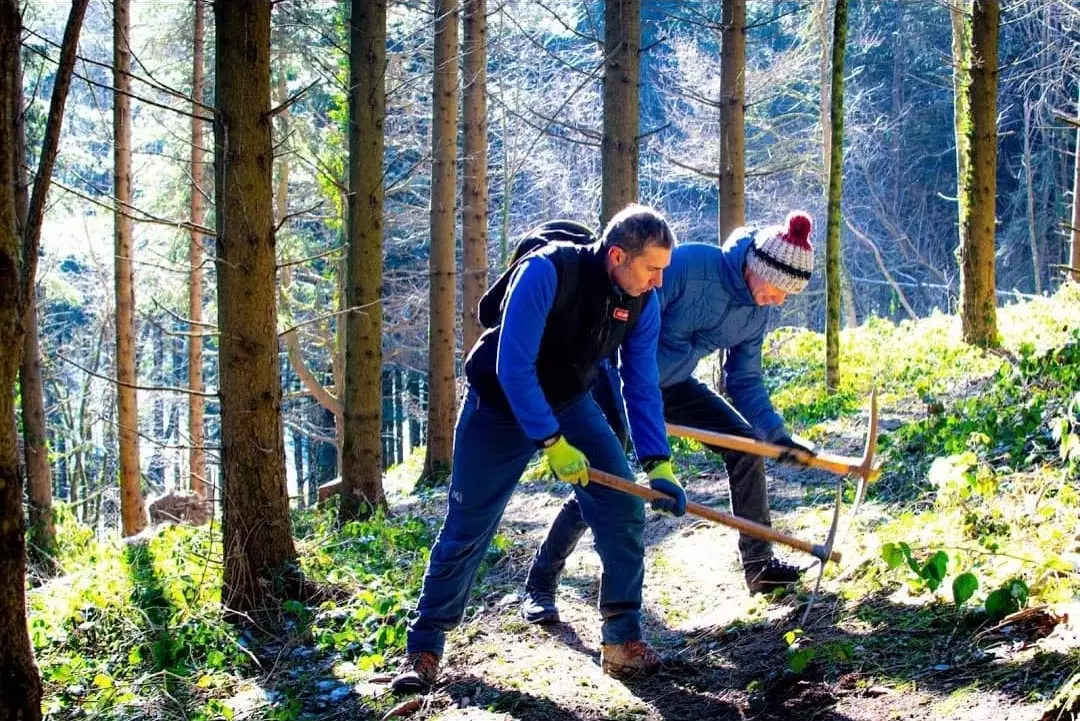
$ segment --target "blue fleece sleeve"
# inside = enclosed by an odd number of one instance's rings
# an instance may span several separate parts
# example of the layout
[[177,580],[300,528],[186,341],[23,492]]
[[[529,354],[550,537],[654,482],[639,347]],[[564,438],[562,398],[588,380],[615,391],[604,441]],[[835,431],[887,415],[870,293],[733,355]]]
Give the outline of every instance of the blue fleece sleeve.
[[536,367],[537,358],[548,315],[554,302],[557,286],[557,275],[553,264],[546,257],[536,257],[523,261],[511,279],[507,289],[496,360],[496,373],[513,413],[527,437],[536,441],[542,440],[558,432],[559,426],[552,409],[547,401],[539,384]]
[[761,349],[763,342],[762,334],[728,349],[725,364],[725,387],[736,408],[748,421],[760,439],[772,442],[785,431],[783,421],[773,407],[763,382]]
[[620,372],[632,440],[639,459],[656,458],[669,458],[671,454],[668,443],[663,413],[663,403],[659,385],[656,355],[660,326],[658,303],[654,292],[646,301],[633,331],[623,340],[620,351]]

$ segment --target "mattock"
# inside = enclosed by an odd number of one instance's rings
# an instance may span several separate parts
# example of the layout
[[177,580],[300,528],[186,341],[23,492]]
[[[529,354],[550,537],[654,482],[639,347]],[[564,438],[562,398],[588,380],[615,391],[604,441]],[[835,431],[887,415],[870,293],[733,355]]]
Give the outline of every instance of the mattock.
[[[855,517],[864,498],[867,485],[878,477],[880,470],[874,459],[878,429],[878,410],[876,390],[872,390],[870,398],[869,420],[863,455],[859,458],[822,453],[816,455],[788,447],[759,441],[744,437],[712,432],[685,426],[667,424],[668,434],[697,440],[705,444],[829,471],[844,477],[854,475],[858,478],[855,498],[845,536],[850,532]],[[734,528],[749,536],[785,545],[806,552],[818,559],[821,567],[813,591],[799,626],[804,626],[820,588],[826,561],[840,562],[842,553],[835,550],[843,493],[843,477],[837,482],[836,499],[831,526],[824,543],[816,544],[788,535],[766,526],[692,502],[687,503],[687,513]],[[650,500],[666,497],[662,493],[590,467],[589,478],[597,483]]]

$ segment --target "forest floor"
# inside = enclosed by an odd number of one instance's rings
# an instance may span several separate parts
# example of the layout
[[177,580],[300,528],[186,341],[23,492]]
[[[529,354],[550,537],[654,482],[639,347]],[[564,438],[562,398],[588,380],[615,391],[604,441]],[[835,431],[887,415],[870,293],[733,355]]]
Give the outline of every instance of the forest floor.
[[[647,514],[643,632],[667,662],[658,677],[629,683],[609,678],[600,669],[599,561],[587,534],[571,559],[559,591],[560,625],[530,626],[518,616],[521,588],[533,553],[571,488],[530,467],[506,510],[462,624],[449,635],[439,681],[428,694],[396,699],[389,691],[390,674],[400,661],[407,613],[414,607],[428,548],[444,516],[446,489],[413,491],[422,453],[389,470],[384,479],[392,514],[338,525],[333,503],[293,513],[293,530],[304,573],[342,594],[315,606],[289,601],[268,624],[233,624],[223,617],[219,592],[223,557],[220,524],[197,528],[165,524],[147,532],[148,544],[96,538],[63,503],[56,507],[65,575],[32,587],[28,596],[31,635],[46,690],[44,710],[54,721],[114,721],[135,718],[186,721],[324,721],[408,718],[418,721],[612,719],[626,721],[757,719],[1077,721],[1080,709],[1080,287],[1069,287],[1054,297],[1002,309],[1003,349],[986,354],[959,344],[956,319],[938,315],[913,323],[869,322],[845,336],[846,373],[836,394],[824,394],[823,339],[815,333],[782,329],[771,335],[765,356],[773,400],[791,424],[830,452],[858,456],[866,433],[865,399],[873,385],[881,397],[878,449],[883,471],[847,534],[853,492],[846,486],[838,545],[844,560],[826,567],[821,591],[804,627],[798,628],[818,571],[809,557],[777,548],[778,556],[809,567],[797,592],[777,597],[748,596],[736,555],[737,533],[709,522]],[[837,478],[822,472],[767,465],[773,525],[794,536],[821,543],[832,519]],[[697,443],[674,441],[675,465],[691,499],[724,511],[729,505],[724,465]]]
[[[450,635],[438,685],[431,693],[399,704],[398,713],[417,719],[559,721],[563,719],[837,719],[1005,719],[1016,721],[1041,718],[1048,699],[1074,669],[1080,640],[1080,615],[1048,625],[976,626],[950,612],[909,598],[903,588],[883,588],[849,603],[837,594],[852,570],[873,561],[860,541],[861,531],[871,527],[884,511],[872,502],[863,506],[858,526],[843,541],[844,563],[829,574],[804,630],[815,656],[798,675],[791,670],[785,633],[797,627],[818,567],[807,570],[803,591],[778,598],[749,597],[737,560],[735,532],[703,521],[648,515],[644,616],[646,637],[667,661],[662,674],[642,682],[622,682],[601,673],[597,599],[600,564],[587,534],[569,563],[558,596],[562,623],[549,626],[529,626],[518,616],[519,596],[532,553],[569,491],[553,480],[524,481],[508,507],[501,530],[507,549],[479,583],[464,624]],[[776,465],[768,470],[774,526],[808,539],[824,539],[835,494],[834,476]],[[727,476],[718,459],[699,451],[684,482],[691,499],[726,511],[728,504]],[[866,416],[826,423],[826,445],[832,452],[859,455]],[[438,519],[444,506],[441,494],[422,499],[395,493],[400,509]],[[778,549],[779,554],[801,565],[813,560]],[[885,430],[901,421],[883,414]],[[391,704],[385,697],[377,705],[384,714]],[[381,696],[378,683],[366,688]]]

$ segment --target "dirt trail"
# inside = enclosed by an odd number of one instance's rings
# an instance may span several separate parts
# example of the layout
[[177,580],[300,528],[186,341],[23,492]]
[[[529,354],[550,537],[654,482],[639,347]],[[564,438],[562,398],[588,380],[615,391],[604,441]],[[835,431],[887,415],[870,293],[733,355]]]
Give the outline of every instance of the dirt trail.
[[[829,579],[807,626],[817,644],[845,650],[836,665],[820,658],[798,677],[789,671],[784,634],[799,622],[806,594],[773,600],[747,596],[737,561],[735,532],[705,522],[648,516],[644,612],[646,636],[668,662],[659,678],[628,684],[604,676],[599,667],[599,619],[595,608],[600,566],[588,533],[569,562],[558,598],[563,623],[547,628],[526,625],[517,615],[518,595],[533,551],[568,492],[560,483],[536,481],[521,486],[509,505],[501,530],[511,546],[479,586],[464,624],[450,635],[440,683],[413,715],[414,719],[521,719],[527,721],[559,721],[566,719],[676,720],[727,719],[1005,719],[1016,721],[1040,718],[1045,699],[1012,677],[981,666],[952,667],[931,662],[917,674],[894,662],[910,642],[918,653],[935,642],[923,632],[902,631],[904,619],[920,610],[899,607],[886,596],[864,601],[866,613],[845,612]],[[772,466],[768,473],[774,525],[802,537],[821,540],[830,519],[835,480],[825,474]],[[722,467],[705,453],[693,458],[694,471],[684,477],[691,499],[724,509],[728,507],[727,479]],[[860,427],[834,427],[829,450],[858,454]],[[813,559],[779,550],[789,561],[809,564]],[[990,680],[972,691],[972,679],[985,673]],[[1024,675],[1020,654],[1006,660]],[[881,644],[882,634],[895,634],[895,643]],[[807,572],[807,586],[816,578],[816,566]],[[437,514],[442,507],[436,500],[428,510]],[[1054,672],[1039,666],[1034,673]]]

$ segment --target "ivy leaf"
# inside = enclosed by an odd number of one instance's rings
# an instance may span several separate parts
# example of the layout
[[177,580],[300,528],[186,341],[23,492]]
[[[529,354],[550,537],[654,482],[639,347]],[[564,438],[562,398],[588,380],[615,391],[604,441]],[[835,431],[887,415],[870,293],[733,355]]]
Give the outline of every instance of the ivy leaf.
[[954,578],[952,585],[952,592],[955,605],[959,607],[969,600],[977,589],[979,584],[976,576],[970,572],[966,572]]
[[791,671],[796,674],[800,674],[804,672],[816,655],[816,650],[811,647],[805,647],[791,653],[788,660],[788,664]]
[[881,549],[881,554],[883,559],[890,569],[895,569],[904,563],[904,556],[898,544],[890,542],[883,545]]
[[1027,604],[1029,594],[1029,590],[1023,579],[1015,578],[1008,581],[988,596],[984,604],[988,617],[994,621],[998,621],[1010,614],[1014,613]]
[[937,551],[923,566],[919,573],[920,577],[924,579],[931,591],[936,590],[944,579],[946,574],[948,558],[947,554],[943,551]]
[[910,569],[918,576],[923,577],[922,571],[911,550],[910,546],[905,542],[901,542],[899,545],[905,559]]

